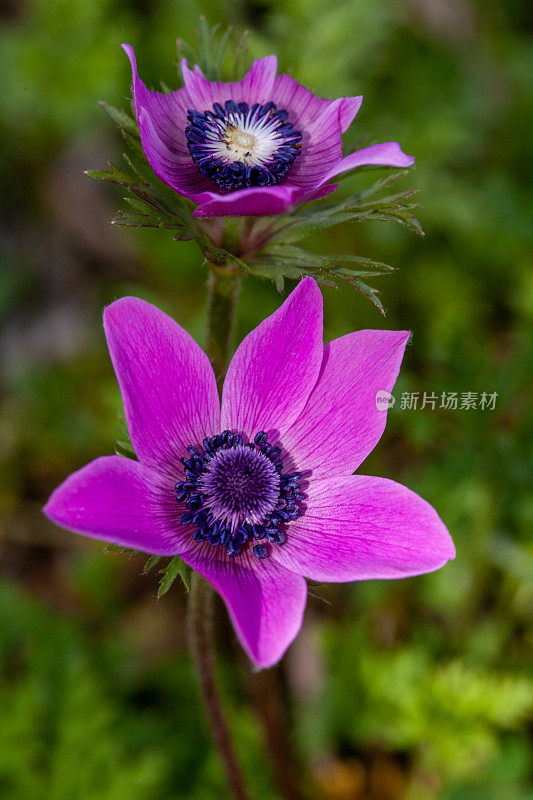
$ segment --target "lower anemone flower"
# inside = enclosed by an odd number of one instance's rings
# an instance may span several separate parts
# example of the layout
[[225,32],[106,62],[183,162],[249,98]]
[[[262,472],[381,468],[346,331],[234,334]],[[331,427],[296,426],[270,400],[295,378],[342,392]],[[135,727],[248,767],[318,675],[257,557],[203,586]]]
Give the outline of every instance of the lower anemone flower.
[[104,324],[109,348],[122,393],[132,443],[139,461],[119,456],[100,457],[70,476],[52,495],[44,511],[52,521],[75,532],[153,554],[177,555],[204,576],[223,597],[242,645],[258,667],[268,667],[279,660],[300,629],[307,593],[305,577],[323,583],[412,576],[436,570],[455,556],[451,537],[432,506],[410,490],[391,480],[352,474],[375,446],[385,428],[386,410],[376,407],[376,392],[393,390],[409,332],[363,330],[322,345],[322,297],[313,279],[305,278],[279,309],[242,340],[228,369],[220,404],[214,372],[207,356],[179,325],[151,304],[135,298],[121,298],[105,309]]
[[339,174],[363,165],[409,167],[415,159],[404,154],[397,142],[372,145],[343,158],[341,136],[348,129],[361,105],[362,96],[326,100],[317,97],[287,74],[277,76],[277,58],[273,55],[255,61],[244,78],[237,82],[208,81],[198,66],[190,70],[185,59],[181,63],[184,85],[180,90],[163,93],[149,90],[138,76],[135,56],[132,46],[124,44],[124,48],[131,62],[133,78],[133,99],[144,152],[154,172],[173,189],[198,204],[193,214],[198,217],[275,215],[297,204],[327,196],[338,187],[329,182]]

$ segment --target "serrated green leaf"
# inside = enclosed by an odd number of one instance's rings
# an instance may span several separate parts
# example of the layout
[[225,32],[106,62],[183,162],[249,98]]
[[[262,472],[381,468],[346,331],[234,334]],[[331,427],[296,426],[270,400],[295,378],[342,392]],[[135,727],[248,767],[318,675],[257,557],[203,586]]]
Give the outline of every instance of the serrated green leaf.
[[104,551],[104,552],[123,553],[129,552],[129,548],[128,548],[115,544],[110,543],[105,546]]
[[135,197],[124,196],[124,200],[133,207],[138,213],[151,218],[154,216],[154,207],[149,204],[145,201]]
[[221,79],[222,64],[227,50],[230,36],[232,32],[232,27],[230,26],[224,32],[218,45],[214,59],[214,72],[217,80]]
[[368,274],[377,275],[394,271],[394,267],[382,262],[375,261],[374,259],[353,254],[343,254],[341,255],[334,255],[331,257],[335,264],[351,264],[364,266],[368,270]]
[[[138,214],[131,212],[123,211],[119,211],[116,216],[111,220],[111,224],[115,225],[131,227],[154,227],[146,215]],[[155,227],[160,227],[156,225]]]
[[115,453],[122,456],[129,458],[133,460],[138,460],[132,446],[130,442],[126,441],[115,441],[114,445]]
[[160,572],[163,576],[160,581],[158,593],[159,598],[166,594],[176,579],[180,577],[187,591],[190,589],[190,577],[191,569],[179,556],[175,556],[171,560]]
[[187,61],[190,68],[192,68],[197,61],[197,57],[191,45],[185,39],[178,38],[176,41],[176,54],[178,62],[178,67],[180,67],[182,59],[185,58]]
[[208,80],[217,81],[222,80],[222,67],[232,31],[231,27],[227,28],[221,35],[219,31],[220,25],[210,26],[203,15],[200,19],[197,35],[197,50],[186,40],[180,39],[176,40],[176,53],[179,63],[185,57],[190,68],[197,64]]
[[248,41],[249,31],[245,30],[239,37],[235,45],[232,74],[232,80],[239,80],[246,69],[249,58],[249,50]]
[[349,205],[351,201],[355,203],[377,194],[400,178],[406,176],[409,171],[405,169],[394,172],[383,178],[375,182],[365,189],[361,190],[350,198],[343,204],[344,206]]
[[420,234],[422,230],[420,224],[410,212],[419,204],[407,202],[418,191],[414,189],[381,198],[375,197],[392,182],[403,175],[404,171],[394,173],[376,182],[370,187],[339,202],[310,207],[302,207],[289,216],[278,218],[278,223],[265,225],[262,230],[260,222],[256,227],[255,234],[259,247],[263,240],[283,244],[292,244],[343,222],[380,221],[401,222]]
[[136,121],[128,113],[121,109],[119,109],[103,101],[102,100],[99,104],[104,111],[123,131],[127,131],[132,137],[139,139],[139,131]]
[[185,228],[181,229],[172,237],[177,241],[190,241],[196,238],[195,233]]
[[385,316],[385,310],[379,295],[379,290],[375,289],[364,282],[356,278],[352,279],[348,277],[344,277],[352,286],[369,299],[379,309],[383,316]]
[[142,551],[125,547],[111,543],[108,543],[104,549],[104,552],[110,552],[120,554],[128,554],[128,557],[131,558],[135,557],[140,554]]
[[[126,152],[122,153],[123,158],[126,162],[135,177],[138,179],[139,183],[150,185],[149,181],[147,181],[145,177],[134,162]],[[144,163],[148,164],[146,161]]]
[[121,129],[121,133],[126,143],[126,144],[142,163],[145,163],[146,161],[145,155],[139,138],[131,134],[126,129]]
[[[154,211],[150,211],[145,207],[136,204],[133,198],[125,197],[124,199],[139,210],[132,212],[119,210],[116,216],[110,223],[121,226],[136,227],[151,227],[160,229],[177,230],[187,230],[179,218]],[[190,238],[194,238],[195,234],[192,232]]]
[[155,566],[162,560],[162,556],[156,555],[152,555],[147,561],[143,569],[143,574],[149,573],[153,568]]
[[206,20],[205,16],[201,15],[199,21],[198,38],[199,65],[208,80],[214,80],[213,73],[212,59],[213,41],[214,33],[216,29],[212,31]]
[[283,293],[284,287],[284,277],[281,273],[277,273],[274,277],[275,288],[280,294]]
[[299,265],[305,267],[324,267],[333,264],[333,256],[311,253],[303,248],[290,244],[271,244],[265,249],[264,253],[259,254],[257,257],[258,261],[264,257],[273,257],[277,259],[282,263]]
[[[401,204],[403,208],[405,201],[419,193],[418,189],[405,190],[406,191],[367,202],[355,201],[353,207],[359,210],[365,210],[368,208],[378,208],[387,206],[396,207]],[[415,207],[419,204],[415,203],[409,207]]]
[[134,186],[145,186],[150,185],[138,174],[128,174],[122,171],[111,162],[108,162],[108,170],[86,170],[85,174],[95,180],[115,183],[121,185],[129,187]]
[[275,232],[271,237],[271,241],[276,242],[290,244],[300,241],[345,221],[350,221],[352,215],[348,212],[344,213],[341,212],[323,213],[318,212],[301,220],[298,218],[293,221],[289,222]]

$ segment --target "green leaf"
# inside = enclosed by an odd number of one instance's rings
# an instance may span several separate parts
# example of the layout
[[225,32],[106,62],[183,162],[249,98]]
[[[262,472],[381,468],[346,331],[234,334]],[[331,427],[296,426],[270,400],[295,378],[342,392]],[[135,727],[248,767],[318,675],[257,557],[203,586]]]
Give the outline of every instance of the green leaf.
[[116,216],[111,220],[111,224],[115,225],[131,227],[160,227],[152,223],[146,215],[133,213],[119,210]]
[[340,276],[341,278],[349,283],[372,302],[379,310],[384,317],[386,314],[385,310],[379,295],[379,291],[357,278],[352,278],[349,276]]
[[163,556],[156,555],[152,555],[147,561],[143,569],[143,574],[146,574],[150,572],[154,566],[156,566],[161,560]]
[[128,131],[124,129],[121,129],[121,132],[126,144],[130,149],[137,157],[141,162],[146,163],[145,155],[139,137],[133,135]]
[[220,79],[224,57],[226,53],[230,36],[232,32],[232,28],[230,25],[222,35],[221,39],[218,45],[214,59],[214,72],[218,79]]
[[143,551],[132,549],[111,543],[110,543],[105,546],[104,552],[109,552],[121,554],[127,553],[130,559],[140,554]]
[[236,43],[234,53],[232,76],[232,80],[239,80],[248,67],[250,56],[248,42],[249,31],[246,30],[241,34]]
[[138,460],[131,442],[128,429],[124,419],[121,419],[119,430],[120,438],[115,441],[114,444],[115,453],[133,460]]
[[99,104],[106,114],[124,131],[128,133],[132,137],[139,139],[140,137],[138,127],[136,121],[128,113],[121,109],[118,109],[111,105],[103,101],[102,100]]
[[[197,64],[207,78],[213,81],[219,81],[223,79],[222,70],[224,59],[228,50],[232,30],[230,26],[221,34],[218,25],[210,27],[205,17],[201,16],[197,36],[197,48],[193,47],[190,43],[182,39],[176,40],[176,54],[179,63],[184,57],[190,68]],[[235,48],[235,56],[240,50],[241,37],[237,42]]]
[[176,579],[180,577],[187,591],[190,589],[190,577],[191,569],[179,556],[175,556],[171,560],[160,572],[163,577],[161,578],[158,593],[159,598],[166,594]]
[[114,445],[115,453],[122,456],[129,458],[133,460],[138,460],[132,446],[130,442],[122,441],[115,441]]
[[318,212],[300,220],[296,219],[287,223],[276,231],[271,238],[271,241],[290,244],[300,241],[326,229],[345,221],[351,221],[353,215],[349,212],[333,212],[324,213]]
[[178,62],[178,67],[181,67],[181,62],[185,57],[191,69],[196,62],[198,58],[191,45],[185,40],[178,38],[176,41],[176,54]]
[[284,277],[281,273],[277,273],[274,277],[274,281],[276,289],[280,294],[283,293],[284,287]]
[[377,195],[393,182],[406,173],[404,169],[376,182],[371,186],[337,203],[323,204],[312,206],[304,206],[289,214],[278,217],[274,225],[269,221],[262,221],[256,224],[254,234],[259,247],[267,241],[284,244],[292,244],[343,222],[381,221],[398,222],[405,225],[423,236],[423,231],[417,219],[410,212],[420,204],[410,202],[417,191],[413,189],[378,199]]
[[215,80],[212,56],[214,35],[217,28],[211,29],[204,15],[200,16],[198,32],[198,43],[199,59],[198,63],[208,80]]
[[86,170],[85,174],[95,180],[115,183],[120,185],[129,187],[134,186],[148,186],[148,183],[139,173],[132,175],[122,171],[111,162],[108,162],[108,170]]

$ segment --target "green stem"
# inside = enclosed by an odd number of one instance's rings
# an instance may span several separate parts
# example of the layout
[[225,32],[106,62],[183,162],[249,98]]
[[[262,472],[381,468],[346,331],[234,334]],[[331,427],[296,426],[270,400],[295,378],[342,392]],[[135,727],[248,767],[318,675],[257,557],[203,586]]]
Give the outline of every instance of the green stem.
[[237,266],[232,264],[221,267],[210,264],[208,287],[206,345],[219,385],[223,379],[230,359],[235,328],[236,309],[242,281],[242,275],[240,270]]
[[[249,800],[242,773],[235,750],[217,682],[213,627],[213,590],[207,581],[197,573],[193,572],[188,607],[188,633],[190,650],[194,660],[197,676],[211,735],[223,765],[233,800]],[[222,267],[210,264],[207,311],[207,350],[220,385],[225,374],[230,357],[233,340],[237,304],[241,282],[241,272],[235,264]]]
[[204,578],[193,571],[188,608],[188,626],[189,644],[196,668],[200,688],[211,734],[224,768],[233,800],[249,800],[242,773],[233,744],[228,724],[219,691],[216,674],[213,629],[213,590]]

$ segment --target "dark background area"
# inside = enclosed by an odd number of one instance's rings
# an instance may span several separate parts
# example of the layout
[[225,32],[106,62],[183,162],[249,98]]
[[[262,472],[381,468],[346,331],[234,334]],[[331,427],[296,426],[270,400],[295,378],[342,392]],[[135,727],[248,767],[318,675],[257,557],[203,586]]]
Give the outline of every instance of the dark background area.
[[[532,741],[531,621],[533,608],[530,471],[530,407],[532,276],[532,22],[529,2],[449,0],[276,0],[272,2],[150,2],[143,0],[26,0],[2,5],[0,119],[1,138],[0,365],[0,797],[9,800],[210,800],[227,794],[202,718],[185,643],[185,590],[178,584],[157,602],[157,575],[141,576],[143,560],[106,553],[100,545],[52,527],[40,511],[50,492],[66,475],[98,455],[112,453],[122,407],[100,324],[103,305],[127,293],[155,302],[203,342],[206,270],[194,244],[176,242],[164,231],[117,230],[108,223],[121,201],[120,192],[86,178],[82,171],[121,157],[122,141],[96,101],[128,107],[130,72],[120,42],[135,45],[141,75],[150,86],[176,86],[175,37],[194,39],[198,16],[249,30],[253,57],[277,52],[281,67],[322,97],[364,94],[365,101],[346,143],[398,140],[418,161],[400,188],[419,187],[425,240],[398,226],[376,223],[338,228],[309,242],[319,251],[360,252],[399,268],[379,281],[387,318],[349,287],[324,290],[327,340],[362,327],[408,328],[413,331],[384,437],[360,472],[396,478],[436,506],[455,539],[458,558],[439,573],[410,580],[320,587],[326,602],[310,596],[303,631],[276,672],[302,777],[312,794],[332,800],[532,800]],[[238,747],[256,798],[277,798],[248,692],[249,668],[220,606],[220,661]],[[272,284],[247,278],[239,310],[238,339],[281,302]],[[451,410],[439,407],[442,392],[497,393],[495,407]],[[370,184],[375,173],[363,172],[346,180],[347,189]],[[402,392],[420,392],[418,409],[401,409]],[[435,409],[420,402],[424,392],[439,396]]]

